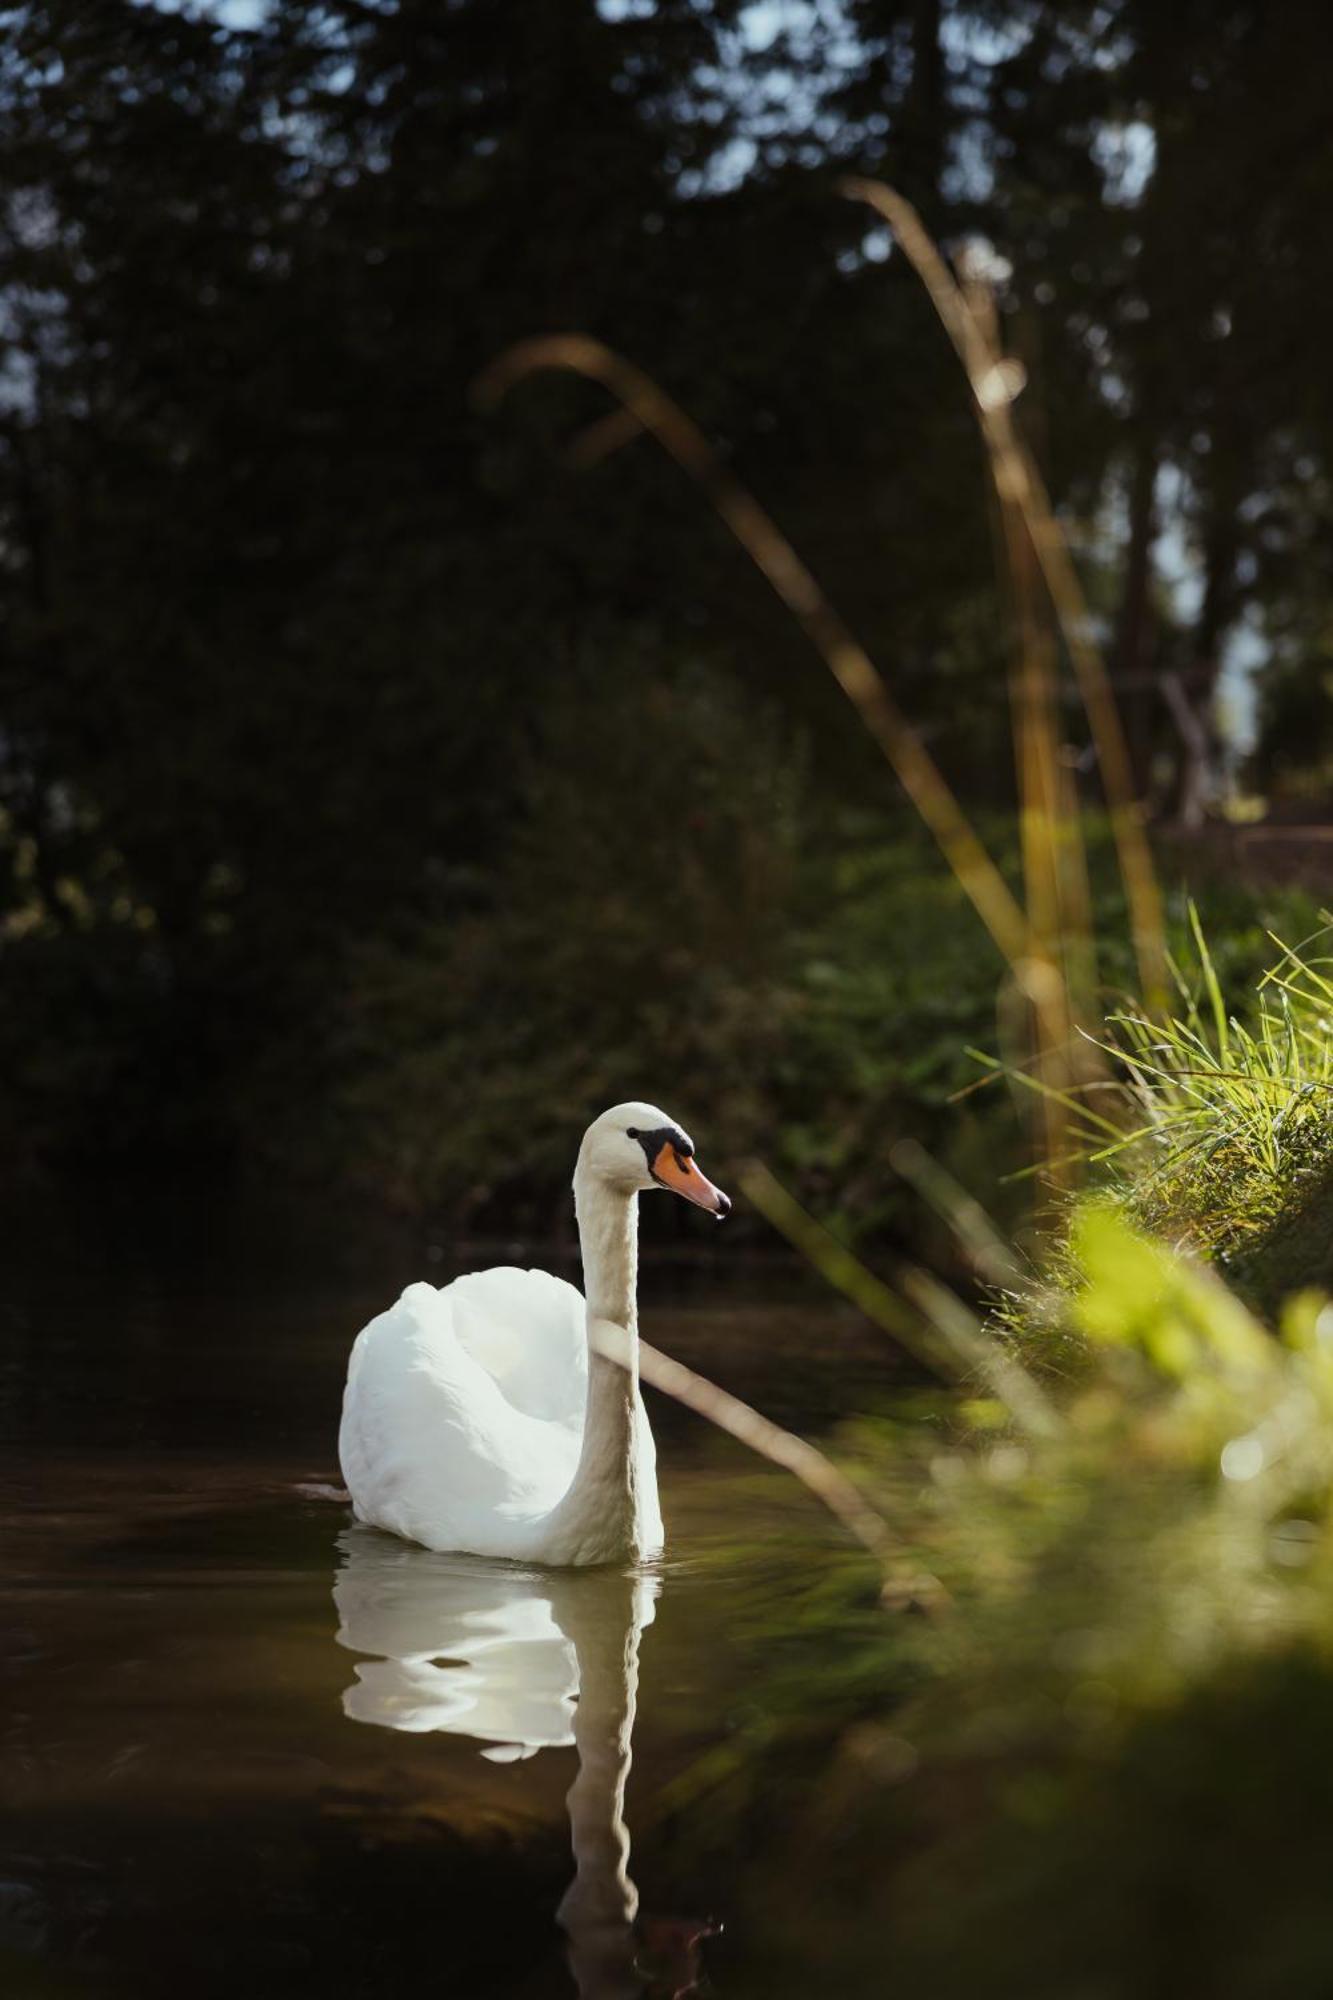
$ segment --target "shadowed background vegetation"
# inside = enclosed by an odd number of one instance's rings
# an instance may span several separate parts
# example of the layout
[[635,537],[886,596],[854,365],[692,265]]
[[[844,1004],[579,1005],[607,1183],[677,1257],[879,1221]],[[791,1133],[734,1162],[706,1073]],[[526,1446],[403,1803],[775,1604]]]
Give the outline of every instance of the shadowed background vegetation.
[[[1028,372],[1020,418],[1074,538],[1128,724],[1140,793],[1162,822],[1199,819],[1262,787],[1276,819],[1319,820],[1333,733],[1327,545],[1333,424],[1321,231],[1333,189],[1320,10],[1312,5],[736,4],[323,0],[194,8],[39,0],[4,14],[0,96],[0,560],[0,1091],[9,1177],[179,1165],[288,1177],[464,1222],[550,1215],[573,1131],[607,1096],[648,1090],[878,1226],[883,1136],[912,1128],[965,1161],[998,1141],[942,1101],[973,1074],[964,1045],[995,1042],[1000,965],[822,670],[692,492],[642,441],[574,466],[568,452],[608,410],[587,383],[527,383],[497,415],[469,399],[475,374],[516,337],[577,328],[647,367],[699,420],[809,560],[953,782],[1012,850],[1006,603],[997,588],[981,455],[963,381],[912,274],[870,212],[835,196],[842,172],[885,172],[997,285],[1007,344]],[[1318,884],[1321,848],[1270,839],[1244,852],[1295,858],[1266,873]],[[1071,705],[1060,723],[1087,804],[1099,803],[1085,726]],[[1167,854],[1167,887],[1203,872],[1221,833]],[[1224,903],[1254,940],[1256,914],[1223,851]],[[1219,686],[1233,719],[1228,750],[1212,717]]]

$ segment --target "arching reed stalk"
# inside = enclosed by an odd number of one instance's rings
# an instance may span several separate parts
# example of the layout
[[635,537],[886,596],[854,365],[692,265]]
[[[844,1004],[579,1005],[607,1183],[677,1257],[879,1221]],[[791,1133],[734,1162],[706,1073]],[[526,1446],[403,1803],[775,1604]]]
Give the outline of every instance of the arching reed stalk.
[[717,512],[817,648],[932,833],[994,942],[1019,975],[1032,954],[1028,921],[915,728],[902,713],[867,653],[832,607],[816,579],[757,500],[727,468],[694,421],[641,370],[590,336],[567,334],[525,340],[505,352],[478,378],[477,393],[486,402],[495,402],[522,378],[550,369],[568,370],[600,383],[621,403],[623,413],[597,429],[601,445],[622,444],[639,430],[646,432],[698,483]]
[[[782,1428],[719,1385],[639,1339],[638,1366],[642,1379],[727,1433],[755,1453],[796,1477],[877,1561],[883,1574],[883,1601],[899,1608],[936,1609],[947,1603],[948,1594],[940,1580],[914,1560],[905,1542],[895,1534],[881,1511],[866,1500],[854,1484],[817,1446]],[[596,1332],[599,1351],[622,1366],[631,1365],[629,1337],[603,1321]]]
[[1069,655],[1091,727],[1127,899],[1145,1009],[1153,1016],[1166,1001],[1166,962],[1160,894],[1134,788],[1127,743],[1068,546],[1031,453],[1015,426],[1011,407],[1022,373],[1003,352],[993,294],[978,276],[957,279],[909,204],[883,183],[852,179],[843,191],[875,209],[888,223],[920,278],[965,370],[986,447],[999,517],[1001,568],[1013,604],[1016,650],[1011,684],[1025,900],[1021,907],[938,767],[866,653],[766,510],[728,468],[694,421],[642,370],[588,335],[552,335],[521,342],[499,357],[477,382],[479,398],[494,403],[521,379],[552,368],[572,372],[603,385],[620,406],[585,433],[573,455],[585,465],[647,432],[695,482],[818,650],[899,779],[1007,963],[1031,1021],[1033,1051],[1010,1070],[1032,1085],[1041,1169],[1053,1184],[1067,1182],[1079,1165],[1083,1091],[1101,1076],[1101,1052],[1089,1034],[1095,970],[1086,856],[1072,776],[1062,755],[1058,679],[1059,640]]

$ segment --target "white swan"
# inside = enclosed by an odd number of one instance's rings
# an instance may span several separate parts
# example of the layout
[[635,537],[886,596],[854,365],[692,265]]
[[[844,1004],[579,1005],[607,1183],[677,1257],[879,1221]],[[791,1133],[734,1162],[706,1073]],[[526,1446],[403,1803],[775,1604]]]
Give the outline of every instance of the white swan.
[[[359,1334],[350,1357],[339,1445],[342,1468],[357,1518],[430,1548],[558,1565],[650,1558],[663,1547],[654,1446],[637,1381],[637,1194],[660,1185],[722,1218],[731,1204],[695,1167],[690,1137],[654,1105],[627,1102],[604,1113],[584,1133],[573,1180],[587,1299],[548,1272],[501,1267],[461,1277],[442,1289],[416,1283]],[[626,1355],[625,1366],[601,1349]]]

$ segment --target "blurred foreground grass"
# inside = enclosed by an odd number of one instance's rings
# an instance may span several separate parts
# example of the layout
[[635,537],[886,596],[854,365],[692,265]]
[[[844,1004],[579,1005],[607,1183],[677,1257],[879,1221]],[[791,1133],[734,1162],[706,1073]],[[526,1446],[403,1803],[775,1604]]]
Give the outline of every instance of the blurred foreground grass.
[[1044,1436],[1020,1435],[986,1393],[925,1395],[844,1430],[842,1453],[952,1601],[935,1616],[887,1614],[876,1605],[877,1580],[852,1561],[810,1575],[796,1642],[778,1637],[760,1709],[689,1794],[691,1839],[710,1818],[720,1841],[743,1834],[767,1855],[765,1909],[746,1913],[771,1945],[770,1991],[787,1992],[784,1941],[819,1928],[832,1991],[1128,1997],[1182,1992],[1258,1999],[1333,1991],[1333,1928],[1326,1919],[1333,1825],[1333,1312],[1328,1296],[1333,1115],[1328,1096],[1329,988],[1320,942],[1281,953],[1246,1010],[1230,1007],[1216,959],[1202,948],[1175,1020],[1119,1019],[1120,1076],[1142,1135],[1105,1161],[1100,1182],[1071,1205],[1044,1271],[1005,1303],[991,1329],[1042,1375],[1059,1419]]

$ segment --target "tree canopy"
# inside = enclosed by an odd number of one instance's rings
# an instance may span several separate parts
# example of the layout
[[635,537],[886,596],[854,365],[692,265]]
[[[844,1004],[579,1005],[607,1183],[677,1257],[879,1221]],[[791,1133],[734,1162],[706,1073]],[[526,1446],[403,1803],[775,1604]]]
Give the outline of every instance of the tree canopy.
[[[1305,774],[1332,739],[1327,539],[1333,430],[1320,234],[1333,182],[1333,142],[1322,97],[1323,10],[1295,4],[860,0],[775,11],[735,0],[291,0],[248,8],[31,0],[0,16],[0,561],[0,936],[6,1105],[23,1154],[253,1148],[295,1128],[364,1055],[367,999],[389,958],[433,938],[435,977],[460,990],[453,952],[536,880],[608,908],[594,848],[554,878],[531,863],[578,796],[618,802],[622,888],[667,903],[658,861],[635,874],[634,850],[661,840],[661,772],[685,787],[703,712],[745,768],[731,803],[786,799],[800,765],[813,833],[883,784],[853,719],[693,491],[640,440],[580,467],[568,449],[607,414],[603,395],[570,379],[523,384],[499,413],[477,407],[474,379],[510,342],[538,332],[587,331],[641,364],[691,411],[793,536],[957,781],[1000,811],[1009,802],[1002,637],[981,458],[963,384],[904,260],[835,186],[849,168],[891,178],[950,248],[980,244],[1028,382],[1023,420],[1084,553],[1147,785],[1168,721],[1157,687],[1171,671],[1201,709],[1230,659],[1260,659],[1274,722],[1267,768]],[[653,925],[632,953],[607,952],[625,995],[637,992]]]

